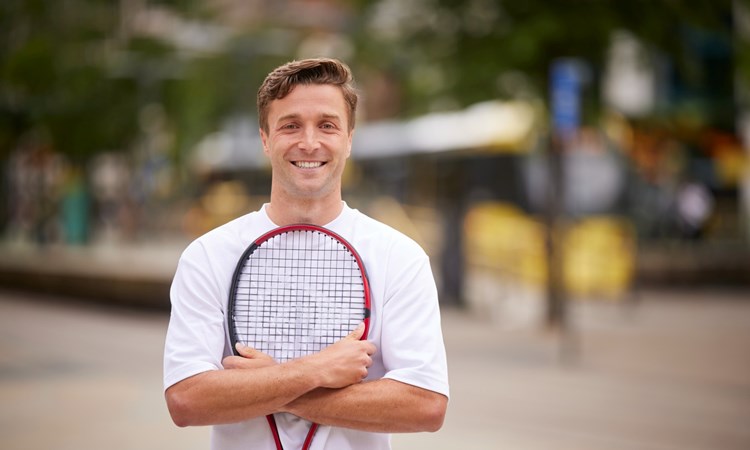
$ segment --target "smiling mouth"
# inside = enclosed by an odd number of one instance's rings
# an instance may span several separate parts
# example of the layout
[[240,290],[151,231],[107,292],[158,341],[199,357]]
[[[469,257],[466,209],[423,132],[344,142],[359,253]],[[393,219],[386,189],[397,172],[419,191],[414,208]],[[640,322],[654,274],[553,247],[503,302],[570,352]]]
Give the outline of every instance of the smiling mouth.
[[324,163],[319,161],[295,161],[293,164],[297,167],[305,169],[312,169],[320,167],[325,164]]

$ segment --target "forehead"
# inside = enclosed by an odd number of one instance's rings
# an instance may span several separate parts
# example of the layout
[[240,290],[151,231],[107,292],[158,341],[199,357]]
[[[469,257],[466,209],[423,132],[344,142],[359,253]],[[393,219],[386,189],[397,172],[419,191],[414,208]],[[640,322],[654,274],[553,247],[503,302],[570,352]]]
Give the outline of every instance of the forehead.
[[271,101],[269,105],[269,122],[273,122],[279,119],[290,115],[301,116],[317,116],[321,115],[330,116],[338,116],[342,118],[347,118],[347,105],[341,90],[338,86],[319,84],[312,84],[310,85],[299,85],[293,88],[284,98]]

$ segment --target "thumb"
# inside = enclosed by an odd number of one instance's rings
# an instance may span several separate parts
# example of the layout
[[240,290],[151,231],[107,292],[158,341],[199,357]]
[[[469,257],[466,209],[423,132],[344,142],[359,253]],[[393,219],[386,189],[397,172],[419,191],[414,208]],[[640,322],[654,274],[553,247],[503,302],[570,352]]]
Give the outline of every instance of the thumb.
[[360,322],[356,329],[355,329],[344,338],[344,339],[353,340],[360,340],[363,335],[365,330],[365,326],[364,322]]

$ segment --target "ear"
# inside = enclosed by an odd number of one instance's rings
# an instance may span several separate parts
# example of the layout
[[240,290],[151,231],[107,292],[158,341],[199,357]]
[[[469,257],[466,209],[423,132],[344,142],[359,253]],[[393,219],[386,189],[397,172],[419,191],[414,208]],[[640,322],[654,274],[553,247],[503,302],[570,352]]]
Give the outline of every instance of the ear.
[[352,148],[353,136],[354,132],[353,130],[349,132],[348,141],[348,147],[346,156],[349,158],[351,154]]
[[269,155],[268,144],[267,139],[268,141],[268,137],[267,135],[262,128],[259,128],[259,132],[262,144],[264,154]]

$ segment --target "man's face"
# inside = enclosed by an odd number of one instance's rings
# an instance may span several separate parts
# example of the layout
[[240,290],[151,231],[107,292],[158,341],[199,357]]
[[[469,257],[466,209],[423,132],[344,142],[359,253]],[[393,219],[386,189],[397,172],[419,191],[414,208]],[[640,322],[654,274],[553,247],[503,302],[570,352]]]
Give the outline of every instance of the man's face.
[[298,198],[313,199],[323,198],[330,195],[340,196],[342,174],[351,150],[352,134],[349,130],[346,104],[341,90],[333,85],[298,85],[284,98],[272,101],[269,106],[268,119],[268,133],[261,129],[261,135],[264,151],[270,160],[273,174],[272,180],[274,193]]

